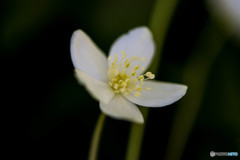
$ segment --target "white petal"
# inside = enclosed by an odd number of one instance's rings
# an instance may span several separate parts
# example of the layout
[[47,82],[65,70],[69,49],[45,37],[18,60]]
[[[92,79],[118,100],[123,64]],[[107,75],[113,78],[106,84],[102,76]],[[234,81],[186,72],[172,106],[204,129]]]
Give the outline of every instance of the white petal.
[[[118,55],[118,59],[121,59],[122,55],[122,51],[124,50],[126,55],[127,55],[126,59],[135,56],[139,56],[140,60],[143,58],[145,58],[147,59],[143,62],[142,62],[141,66],[145,67],[145,70],[141,72],[143,72],[147,69],[151,62],[154,54],[155,49],[155,45],[153,40],[152,35],[150,31],[147,27],[139,27],[129,31],[128,33],[121,36],[115,41],[111,47],[109,56],[115,57],[113,56],[116,54]],[[132,64],[133,67],[136,64]]]
[[[142,106],[151,107],[160,107],[165,106],[171,104],[175,102],[185,95],[187,88],[187,86],[178,84],[164,82],[150,81],[145,81],[143,86],[143,90],[141,92],[141,96],[139,97],[137,97],[132,94],[127,95],[126,98],[130,101],[134,103]],[[148,87],[151,87],[151,90],[147,90]]]
[[80,83],[84,85],[91,95],[99,101],[104,101],[102,102],[107,103],[111,100],[115,93],[112,88],[111,88],[109,84],[99,81],[93,78],[84,72],[80,70],[75,70],[75,74],[76,78],[80,81]]
[[92,77],[98,80],[103,82],[107,82],[108,78],[107,77],[107,72],[108,68],[107,63],[107,59],[105,55],[103,53],[95,44],[89,37],[88,35],[81,30],[76,30],[73,34],[71,40],[71,57],[75,68],[83,71],[88,74]]
[[133,104],[127,100],[120,94],[115,94],[115,95],[108,104],[105,103],[100,101],[100,109],[107,115],[114,118],[124,120],[130,121],[138,123],[142,123],[144,122],[143,117],[137,106]]

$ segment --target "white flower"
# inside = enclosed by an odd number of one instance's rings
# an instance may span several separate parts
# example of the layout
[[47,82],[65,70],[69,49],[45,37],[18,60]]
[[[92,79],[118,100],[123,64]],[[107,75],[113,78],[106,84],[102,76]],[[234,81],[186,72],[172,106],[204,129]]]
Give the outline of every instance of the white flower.
[[163,82],[153,81],[155,75],[150,72],[144,72],[149,65],[153,57],[155,48],[151,33],[147,27],[138,27],[123,35],[116,40],[111,47],[108,60],[105,55],[82,30],[78,30],[73,33],[71,41],[71,55],[75,70],[76,77],[80,83],[86,87],[90,94],[100,102],[100,108],[105,114],[114,118],[131,121],[139,123],[143,123],[143,118],[141,113],[135,104],[148,107],[160,107],[168,105],[178,100],[186,94],[187,86],[183,85]]

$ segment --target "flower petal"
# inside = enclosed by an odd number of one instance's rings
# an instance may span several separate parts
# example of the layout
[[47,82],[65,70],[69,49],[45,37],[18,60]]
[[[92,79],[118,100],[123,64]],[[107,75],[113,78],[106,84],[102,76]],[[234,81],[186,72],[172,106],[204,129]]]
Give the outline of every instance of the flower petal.
[[104,103],[105,102],[100,101],[100,109],[107,115],[114,118],[119,119],[126,120],[138,123],[142,123],[144,122],[143,117],[137,106],[133,104],[127,100],[120,94],[115,94],[115,95],[108,104]]
[[[131,58],[137,56],[141,59],[140,60],[143,58],[146,58],[144,62],[141,63],[141,67],[143,67],[145,68],[140,74],[142,73],[147,69],[151,62],[154,54],[155,49],[155,45],[153,40],[152,35],[150,31],[147,27],[139,27],[129,31],[128,33],[121,36],[115,41],[111,47],[109,56],[115,57],[113,56],[116,54],[118,55],[118,59],[121,59],[122,55],[122,51],[124,50],[126,55],[127,55],[126,59],[129,58]],[[135,64],[132,64],[132,66],[135,66]]]
[[86,33],[85,33],[81,30],[76,30],[73,34],[71,40],[71,57],[75,68],[83,71],[88,74],[92,77],[98,80],[103,82],[107,82],[108,78],[107,77],[107,69],[108,71],[107,64],[107,59],[105,55],[103,53],[95,44]]
[[93,78],[84,72],[80,70],[76,69],[75,71],[75,75],[78,80],[79,80],[81,84],[83,84],[89,92],[96,100],[101,101],[105,103],[107,103],[111,100],[115,93],[112,88],[111,88],[109,84],[105,83],[104,83]]
[[[128,100],[134,103],[142,106],[151,107],[160,107],[164,106],[169,105],[175,102],[185,95],[187,88],[187,86],[179,84],[176,84],[164,82],[150,81],[146,81],[145,83],[144,81],[143,89],[141,92],[141,96],[139,97],[137,97],[132,94],[126,95],[125,96]],[[151,90],[146,89],[149,87]]]

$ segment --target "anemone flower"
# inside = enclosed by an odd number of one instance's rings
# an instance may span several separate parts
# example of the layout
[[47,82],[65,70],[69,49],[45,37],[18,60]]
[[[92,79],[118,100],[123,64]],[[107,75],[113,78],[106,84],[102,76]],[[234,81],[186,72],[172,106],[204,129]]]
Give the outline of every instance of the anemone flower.
[[173,103],[186,94],[187,86],[184,85],[152,80],[156,77],[154,74],[146,70],[150,65],[154,55],[155,47],[151,32],[147,27],[138,27],[119,37],[113,44],[110,49],[109,55],[108,59],[105,55],[96,45],[84,31],[80,30],[76,30],[73,34],[71,40],[71,56],[75,70],[75,75],[80,84],[84,86],[94,98],[100,102],[100,108],[103,113],[113,118],[139,123],[143,123],[144,121],[142,114],[136,105],[148,107],[162,107]]

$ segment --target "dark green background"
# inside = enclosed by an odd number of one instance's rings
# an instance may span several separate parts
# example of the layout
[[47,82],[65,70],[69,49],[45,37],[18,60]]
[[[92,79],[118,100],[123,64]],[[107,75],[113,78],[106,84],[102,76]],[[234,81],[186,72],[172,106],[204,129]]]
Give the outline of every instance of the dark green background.
[[[155,0],[118,0],[114,1],[108,0],[93,0],[89,1],[75,0],[7,0],[1,1],[0,10],[1,17],[0,22],[0,44],[2,92],[1,100],[2,125],[2,140],[3,152],[9,157],[15,157],[27,159],[50,158],[55,159],[59,158],[70,159],[87,159],[88,150],[92,132],[100,111],[97,102],[92,99],[84,88],[78,84],[73,75],[73,67],[70,56],[70,39],[73,31],[80,28],[86,32],[106,54],[113,41],[120,35],[137,26],[148,24]],[[197,44],[205,24],[210,21],[226,41],[225,45],[211,67],[210,74],[208,78],[201,107],[184,150],[183,159],[211,159],[209,151],[230,152],[240,152],[240,83],[240,62],[240,50],[238,41],[228,38],[221,28],[210,16],[204,1],[180,0],[176,11],[169,27],[162,54],[158,76],[158,80],[181,83],[185,83],[182,79],[182,74]],[[141,159],[164,159],[170,131],[175,114],[178,110],[178,102],[166,107],[151,109],[146,129],[145,137],[141,154]],[[100,147],[99,160],[124,160],[130,123],[107,118]]]

